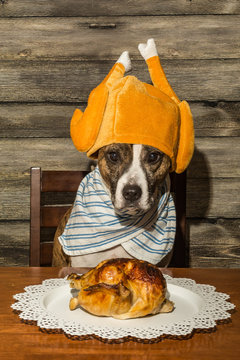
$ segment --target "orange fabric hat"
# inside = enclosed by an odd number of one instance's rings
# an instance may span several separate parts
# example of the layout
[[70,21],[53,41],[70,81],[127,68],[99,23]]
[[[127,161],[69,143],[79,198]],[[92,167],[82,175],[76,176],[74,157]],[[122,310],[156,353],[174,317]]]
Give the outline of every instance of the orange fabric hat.
[[[171,170],[180,173],[184,171],[191,160],[194,149],[194,134],[193,121],[190,109],[186,101],[181,102],[173,91],[168,82],[161,66],[158,56],[154,55],[146,59],[153,85],[142,82],[133,76],[124,76],[125,70],[125,66],[120,62],[116,63],[108,75],[99,86],[92,91],[89,97],[88,106],[83,114],[78,108],[75,111],[71,121],[71,136],[74,144],[79,151],[86,152],[89,157],[93,158],[97,158],[97,152],[101,147],[114,143],[121,143],[142,144],[152,146],[167,154],[170,158],[172,163]],[[156,45],[150,40],[150,48]],[[147,45],[149,48],[149,40]]]

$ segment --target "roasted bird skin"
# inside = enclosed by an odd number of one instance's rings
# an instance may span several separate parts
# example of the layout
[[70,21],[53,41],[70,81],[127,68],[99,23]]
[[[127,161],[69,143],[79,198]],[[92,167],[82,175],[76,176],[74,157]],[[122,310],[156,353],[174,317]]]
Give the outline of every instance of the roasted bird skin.
[[166,282],[159,268],[147,262],[135,259],[129,259],[119,258],[115,259],[105,260],[100,263],[93,269],[81,276],[74,274],[69,275],[68,280],[70,280],[70,287],[79,290],[77,297],[71,299],[69,306],[72,311],[79,306],[86,310],[90,313],[99,316],[110,316],[119,319],[124,319],[141,317],[162,312],[169,312],[173,310],[174,304],[166,298]]

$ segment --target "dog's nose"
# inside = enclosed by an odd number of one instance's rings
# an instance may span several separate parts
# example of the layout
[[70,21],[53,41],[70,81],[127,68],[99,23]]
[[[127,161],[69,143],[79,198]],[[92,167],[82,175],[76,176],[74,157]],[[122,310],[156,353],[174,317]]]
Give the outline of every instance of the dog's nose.
[[142,193],[142,192],[141,188],[137,185],[125,185],[123,189],[123,195],[125,199],[132,202],[137,200],[141,197]]

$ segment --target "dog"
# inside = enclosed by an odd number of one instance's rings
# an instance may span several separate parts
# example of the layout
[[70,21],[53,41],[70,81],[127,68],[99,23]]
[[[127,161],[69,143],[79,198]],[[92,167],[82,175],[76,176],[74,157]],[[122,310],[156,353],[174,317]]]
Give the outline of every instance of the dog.
[[[150,38],[146,44],[139,44],[138,48],[147,65],[153,85],[143,83],[134,76],[123,76],[132,66],[127,50],[123,53],[103,81],[91,92],[86,110],[76,109],[72,117],[70,129],[72,141],[78,151],[86,153],[88,157],[98,160],[98,168],[80,184],[74,207],[66,213],[55,234],[53,254],[53,266],[95,266],[102,260],[119,257],[136,257],[161,266],[167,266],[171,258],[176,228],[176,216],[174,202],[170,192],[170,184],[167,176],[169,172],[181,173],[187,168],[194,150],[194,134],[193,119],[188,103],[179,99],[171,87],[161,66],[154,40]],[[98,182],[101,190],[99,194]],[[85,219],[81,223],[81,216]],[[68,255],[63,251],[63,246]]]
[[[98,165],[102,180],[110,196],[116,213],[120,213],[127,210],[129,214],[137,212],[141,214],[148,212],[159,200],[161,195],[160,189],[171,167],[171,161],[168,156],[154,147],[138,144],[121,144],[115,143],[102,147],[98,152]],[[54,238],[53,261],[53,266],[59,266],[61,267],[72,266],[72,262],[71,257],[65,254],[59,242],[58,238],[63,232],[72,210],[72,208],[65,214],[58,227]],[[115,256],[118,257],[118,252]]]

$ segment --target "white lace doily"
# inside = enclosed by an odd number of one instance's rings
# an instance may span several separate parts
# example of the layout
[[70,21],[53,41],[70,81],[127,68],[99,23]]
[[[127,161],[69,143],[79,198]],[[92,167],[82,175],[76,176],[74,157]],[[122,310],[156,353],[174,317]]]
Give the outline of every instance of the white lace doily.
[[165,275],[170,296],[170,300],[174,301],[175,307],[172,313],[155,315],[137,319],[119,320],[111,318],[94,316],[79,308],[73,311],[69,310],[68,304],[72,295],[69,283],[66,279],[51,279],[45,280],[41,285],[25,286],[25,292],[14,295],[15,303],[10,306],[19,313],[19,317],[25,321],[30,322],[35,322],[40,328],[50,332],[56,330],[63,331],[68,337],[80,337],[88,335],[92,335],[108,340],[128,338],[142,340],[151,340],[165,336],[180,337],[188,335],[192,333],[194,329],[203,330],[214,328],[219,320],[224,320],[230,318],[229,310],[233,309],[235,306],[228,301],[229,295],[215,291],[215,287],[203,284],[197,284],[194,280],[185,278],[175,278]]

